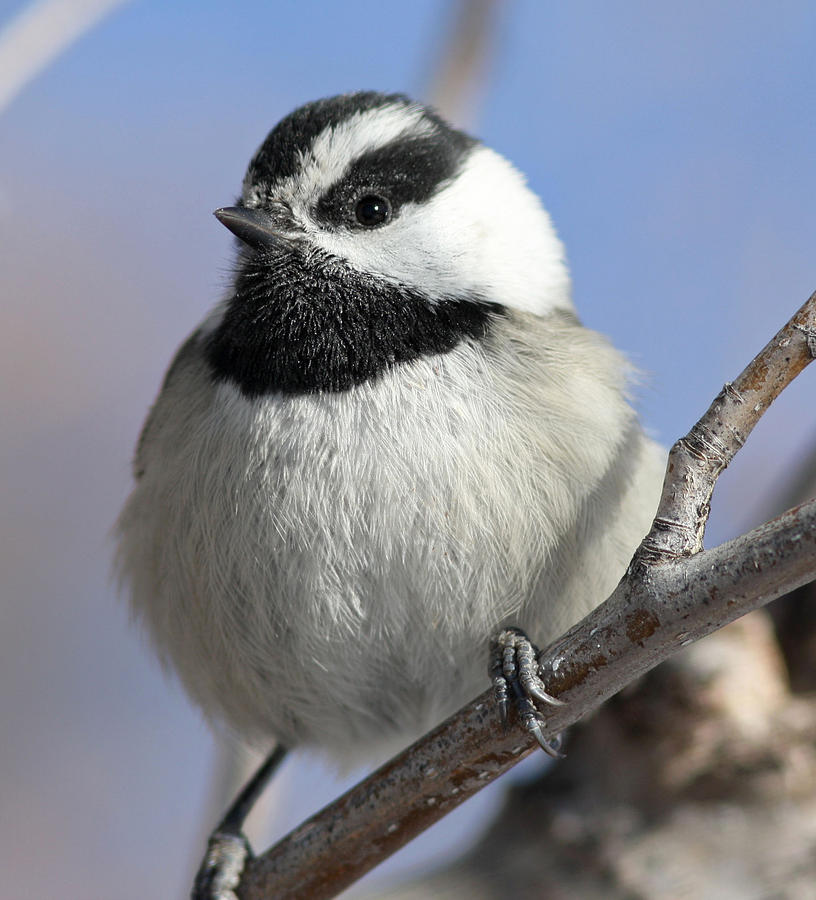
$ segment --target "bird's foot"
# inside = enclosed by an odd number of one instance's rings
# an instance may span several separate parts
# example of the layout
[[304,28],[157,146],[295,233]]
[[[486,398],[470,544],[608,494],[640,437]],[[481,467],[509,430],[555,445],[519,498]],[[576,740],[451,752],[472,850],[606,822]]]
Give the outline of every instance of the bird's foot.
[[509,703],[514,704],[521,723],[525,730],[534,737],[545,752],[555,758],[561,758],[560,747],[560,735],[549,741],[544,735],[541,728],[544,718],[535,705],[535,701],[554,706],[564,705],[562,701],[548,693],[540,675],[540,668],[538,662],[539,650],[519,628],[508,628],[501,631],[490,644],[490,676],[502,723],[507,727]]
[[253,856],[249,843],[242,831],[245,820],[264,788],[287,754],[286,748],[278,744],[258,768],[236,798],[224,817],[209,838],[207,851],[196,875],[190,900],[237,900],[237,890],[246,864]]
[[236,890],[239,884],[247,860],[252,858],[252,851],[246,838],[241,832],[233,833],[216,830],[210,837],[205,856],[196,875],[190,900],[237,900]]

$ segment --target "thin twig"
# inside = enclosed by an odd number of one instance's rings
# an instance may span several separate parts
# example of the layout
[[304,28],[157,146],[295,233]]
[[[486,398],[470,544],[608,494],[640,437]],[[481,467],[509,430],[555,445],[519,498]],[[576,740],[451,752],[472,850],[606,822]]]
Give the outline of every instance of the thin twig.
[[[677,441],[670,451],[667,474],[657,516],[650,532],[635,557],[637,563],[651,565],[700,552],[702,548],[711,495],[720,472],[729,464],[770,404],[814,357],[814,309],[816,298],[815,293],[772,339],[733,383],[727,383],[704,415],[684,438]],[[682,477],[671,477],[674,472],[682,473]]]
[[[611,597],[542,654],[540,662],[547,687],[567,704],[545,711],[544,734],[552,737],[598,707],[603,701],[684,646],[816,577],[816,501],[811,501],[734,540],[706,552],[700,549],[713,483],[776,396],[812,360],[816,318],[816,293],[731,385],[727,385],[692,431],[672,449],[661,503],[652,529]],[[250,863],[241,884],[243,900],[270,898],[331,898],[537,747],[518,731],[502,732],[488,691]]]

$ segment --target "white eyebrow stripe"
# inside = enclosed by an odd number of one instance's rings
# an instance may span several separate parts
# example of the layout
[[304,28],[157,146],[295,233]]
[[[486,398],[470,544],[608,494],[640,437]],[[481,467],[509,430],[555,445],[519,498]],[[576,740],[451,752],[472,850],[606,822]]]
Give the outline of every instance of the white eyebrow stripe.
[[[289,198],[294,205],[300,205],[304,211],[329,188],[340,180],[355,161],[365,153],[386,145],[401,137],[421,138],[433,135],[437,127],[426,118],[421,107],[391,104],[351,115],[338,124],[327,128],[319,134],[308,151],[302,153],[299,171],[275,185],[275,193]],[[245,200],[249,206],[260,205],[267,195],[250,186],[245,186]]]

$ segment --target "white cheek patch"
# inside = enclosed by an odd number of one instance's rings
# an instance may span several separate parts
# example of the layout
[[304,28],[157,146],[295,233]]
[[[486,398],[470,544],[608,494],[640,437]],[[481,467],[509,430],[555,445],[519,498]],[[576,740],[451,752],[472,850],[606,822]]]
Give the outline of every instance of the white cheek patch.
[[325,231],[313,221],[307,225],[311,240],[320,248],[343,259],[358,270],[411,286],[432,299],[468,295],[540,315],[556,308],[571,309],[569,278],[562,245],[541,202],[526,186],[522,175],[508,162],[490,149],[478,145],[469,155],[460,174],[424,204],[406,204],[392,223],[377,229]]

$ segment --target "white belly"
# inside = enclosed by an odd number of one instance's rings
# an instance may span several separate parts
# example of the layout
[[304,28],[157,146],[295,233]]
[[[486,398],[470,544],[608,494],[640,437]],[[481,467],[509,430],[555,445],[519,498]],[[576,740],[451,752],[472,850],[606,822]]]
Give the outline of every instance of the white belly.
[[[400,368],[380,380],[345,393],[246,400],[229,385],[212,386],[194,347],[177,365],[152,413],[139,458],[145,470],[121,519],[121,569],[132,586],[134,608],[147,624],[161,654],[176,667],[189,691],[208,713],[252,737],[325,745],[338,752],[376,751],[380,739],[409,739],[487,687],[487,640],[501,622],[517,623],[543,644],[559,634],[610,592],[649,521],[662,477],[662,456],[643,437],[621,395],[620,360],[602,339],[558,317],[545,320],[524,316],[504,322],[507,358],[485,362],[492,348],[464,344],[450,353]],[[586,357],[569,364],[580,376],[564,383],[564,353]],[[575,330],[575,339],[549,340],[554,328]],[[188,400],[170,416],[169,392]]]

